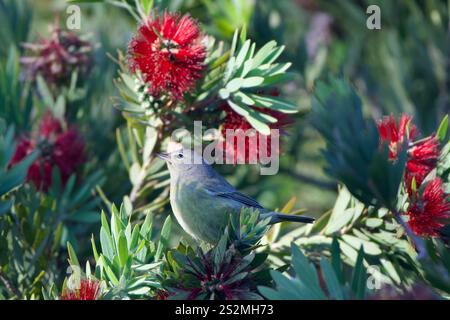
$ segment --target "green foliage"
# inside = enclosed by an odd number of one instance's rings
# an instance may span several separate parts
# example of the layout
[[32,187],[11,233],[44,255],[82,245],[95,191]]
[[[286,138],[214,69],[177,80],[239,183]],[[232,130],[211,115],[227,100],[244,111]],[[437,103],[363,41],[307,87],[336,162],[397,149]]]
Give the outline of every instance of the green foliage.
[[33,13],[28,0],[19,1],[11,0],[0,0],[0,41],[2,45],[0,48],[0,60],[8,54],[8,50],[12,47],[19,48],[20,43],[26,41],[31,27]]
[[30,164],[39,156],[37,152],[32,153],[19,163],[10,168],[8,166],[15,151],[14,130],[11,128],[1,133],[0,140],[0,280],[4,286],[0,288],[0,296],[11,298],[35,298],[40,296],[42,287],[44,283],[57,281],[60,276],[61,270],[57,269],[57,260],[62,242],[66,239],[74,239],[79,231],[79,227],[76,223],[90,223],[95,222],[98,216],[91,210],[99,204],[99,199],[91,197],[91,191],[101,181],[98,174],[93,175],[74,190],[76,177],[72,176],[63,188],[58,170],[53,170],[53,183],[47,194],[37,192],[32,185],[20,186],[25,180]]
[[0,118],[2,118],[9,124],[15,124],[16,128],[21,129],[27,128],[29,126],[30,116],[32,109],[32,101],[28,86],[21,83],[20,79],[19,54],[15,47],[11,46],[8,52],[7,57],[4,61],[0,59]]
[[[363,264],[364,258],[364,251],[362,247],[360,248],[352,275],[349,279],[344,276],[339,244],[335,240],[332,245],[331,261],[322,256],[318,266],[309,262],[308,259],[297,246],[292,245],[292,268],[297,276],[293,277],[284,275],[278,271],[270,271],[276,286],[274,289],[267,287],[258,287],[259,291],[267,298],[273,300],[286,300],[299,299],[303,300],[334,299],[338,300],[349,299],[364,299],[366,290],[367,272]],[[323,283],[318,280],[322,279]]]
[[335,239],[339,245],[343,262],[349,267],[354,268],[356,264],[359,249],[363,248],[365,253],[364,260],[365,265],[378,266],[370,270],[372,274],[380,284],[391,285],[408,286],[419,278],[419,269],[415,259],[416,254],[414,249],[405,238],[398,236],[399,226],[387,209],[377,209],[373,207],[366,207],[352,196],[346,188],[342,187],[339,191],[338,197],[332,210],[326,212],[318,219],[314,225],[296,229],[280,237],[273,240],[272,247],[276,247],[271,254],[275,257],[285,256],[292,242],[299,245],[309,257],[317,263],[320,258],[317,254],[328,256],[332,256],[332,244]]
[[[100,243],[100,251],[92,237],[92,248],[95,260],[95,277],[107,284],[103,294],[103,298],[110,299],[148,298],[153,296],[155,290],[162,289],[157,275],[161,262],[162,254],[167,248],[171,227],[171,220],[168,216],[162,230],[159,242],[152,241],[152,215],[148,214],[142,225],[132,224],[130,220],[132,209],[129,203],[123,203],[118,211],[114,204],[111,209],[110,223],[103,211],[101,216]],[[73,250],[69,245],[69,262],[71,266],[79,266],[79,262]]]
[[313,103],[313,124],[327,142],[327,146],[324,152],[324,156],[328,164],[326,171],[332,176],[346,185],[349,190],[354,196],[367,205],[371,205],[380,207],[395,208],[399,189],[403,176],[403,172],[406,160],[406,146],[402,147],[397,160],[393,163],[389,159],[387,146],[380,148],[378,131],[374,121],[364,119],[362,112],[361,100],[346,81],[338,80],[331,80],[329,85],[321,82],[316,85],[315,97]]
[[[80,234],[84,234],[86,225],[98,221],[99,216],[92,209],[98,205],[100,199],[91,197],[92,188],[96,185],[98,176],[91,176],[91,180],[79,186],[78,190],[73,190],[75,176],[70,177],[65,189],[58,184],[59,174],[55,169],[53,176],[55,182],[47,194],[36,191],[33,186],[29,185],[22,187],[14,192],[13,204],[9,211],[0,218],[0,245],[1,249],[0,260],[0,269],[14,291],[0,292],[0,294],[12,298],[38,298],[42,293],[42,289],[45,284],[59,282],[63,275],[64,270],[61,270],[58,262],[61,258],[60,249],[69,240],[75,243]],[[24,178],[28,168],[22,168]]]
[[422,262],[421,265],[423,272],[424,279],[434,288],[441,292],[443,294],[448,296],[450,293],[450,251],[448,247],[444,244],[438,241],[428,241],[427,244],[428,259]]
[[227,64],[219,94],[220,98],[227,101],[228,105],[237,113],[242,116],[257,130],[266,135],[270,134],[269,124],[277,121],[277,119],[263,112],[259,112],[250,107],[257,106],[286,113],[296,113],[297,109],[295,105],[276,97],[264,96],[258,93],[258,91],[278,84],[287,80],[289,76],[284,72],[290,67],[291,63],[274,63],[284,50],[284,46],[277,46],[276,41],[271,41],[255,52],[257,45],[249,40],[245,40],[245,29],[241,29],[240,44],[238,47],[238,35],[237,31],[235,32],[231,49],[230,57]]
[[[8,168],[10,162],[14,154],[16,147],[14,140],[14,131],[12,127],[3,132],[7,128],[0,128],[0,198],[24,182],[27,174],[28,169],[31,164],[37,157],[37,153],[32,153],[11,169]],[[0,215],[8,210],[13,202],[7,201],[5,202],[0,202]]]

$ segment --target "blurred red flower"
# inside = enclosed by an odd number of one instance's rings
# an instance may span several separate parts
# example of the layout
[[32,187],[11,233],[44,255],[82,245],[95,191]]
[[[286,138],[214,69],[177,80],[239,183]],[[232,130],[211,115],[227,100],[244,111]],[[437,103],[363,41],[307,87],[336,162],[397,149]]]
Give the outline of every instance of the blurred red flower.
[[[253,108],[258,112],[262,112],[277,119],[277,122],[269,124],[270,129],[278,129],[281,131],[273,131],[270,135],[266,136],[256,131],[244,117],[238,114],[225,103],[220,108],[225,111],[225,117],[222,124],[221,132],[224,140],[217,146],[224,150],[225,158],[232,160],[233,164],[242,163],[255,163],[260,160],[262,156],[271,157],[273,151],[279,155],[280,149],[277,143],[276,150],[272,150],[271,139],[279,139],[283,129],[293,123],[293,120],[286,114],[273,110],[254,106]],[[226,140],[227,130],[232,130],[235,136],[231,139]],[[240,140],[244,142],[242,146],[237,142]]]
[[149,92],[153,95],[158,96],[166,92],[173,100],[182,100],[185,93],[193,89],[196,81],[201,78],[204,67],[204,62],[206,55],[206,49],[202,42],[202,37],[196,21],[187,14],[181,17],[177,14],[164,13],[163,17],[150,18],[139,28],[137,33],[128,46],[130,69],[134,72],[139,69],[142,72],[146,82],[150,85]]
[[420,236],[431,237],[435,237],[439,235],[439,231],[445,224],[446,220],[450,219],[450,196],[444,193],[443,184],[441,179],[437,177],[426,185],[421,196],[415,196],[411,203],[407,212],[409,219],[408,223],[414,233]]
[[61,121],[53,117],[51,113],[47,112],[41,121],[38,131],[30,138],[24,137],[20,138],[16,151],[10,163],[11,166],[19,162],[29,154],[35,150],[39,150],[39,156],[28,169],[27,180],[31,182],[39,189],[45,191],[49,188],[52,182],[52,171],[55,166],[59,168],[63,184],[68,179],[86,159],[85,150],[85,145],[83,139],[75,128],[64,129]]
[[406,187],[410,195],[412,194],[411,186],[414,178],[415,179],[417,187],[421,185],[426,176],[436,167],[440,152],[439,149],[439,143],[436,136],[433,135],[419,141],[415,142],[413,146],[408,149],[408,160],[406,165],[405,178]]
[[412,122],[412,117],[403,113],[397,125],[396,121],[393,115],[384,118],[378,122],[378,126],[381,142],[387,142],[389,145],[389,156],[391,160],[395,160],[398,155],[400,145],[404,142],[405,136],[408,140],[408,156],[405,173],[405,185],[410,195],[412,194],[411,186],[414,178],[416,182],[416,187],[419,187],[425,178],[436,166],[439,155],[439,143],[437,138],[433,135],[418,141],[413,141],[418,134],[418,130]]
[[409,141],[415,138],[417,134],[417,128],[411,123],[412,117],[408,115],[402,114],[398,123],[398,125],[396,121],[393,114],[389,116],[385,116],[382,120],[378,122],[378,128],[381,141],[389,143],[389,156],[391,160],[397,159],[399,145],[403,143],[406,135]]
[[101,293],[100,286],[100,282],[96,280],[82,279],[80,282],[80,288],[75,290],[66,289],[61,296],[61,300],[97,300]]
[[82,39],[72,32],[61,30],[56,23],[50,27],[50,36],[47,38],[43,38],[34,43],[24,43],[22,46],[30,51],[30,55],[21,58],[20,61],[26,68],[29,77],[33,82],[38,74],[42,75],[46,82],[51,85],[61,85],[70,83],[72,73],[77,71],[79,76],[86,75],[90,70],[92,63],[92,58],[91,54],[93,47],[91,43]]

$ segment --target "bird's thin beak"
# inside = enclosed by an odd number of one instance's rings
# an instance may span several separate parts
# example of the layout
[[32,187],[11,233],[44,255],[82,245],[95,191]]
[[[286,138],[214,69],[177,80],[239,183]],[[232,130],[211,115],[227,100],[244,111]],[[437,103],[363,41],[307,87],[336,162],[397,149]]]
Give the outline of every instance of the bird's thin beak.
[[168,153],[163,153],[163,152],[161,153],[156,153],[156,157],[157,156],[162,159],[167,161],[167,160],[171,159],[170,158]]

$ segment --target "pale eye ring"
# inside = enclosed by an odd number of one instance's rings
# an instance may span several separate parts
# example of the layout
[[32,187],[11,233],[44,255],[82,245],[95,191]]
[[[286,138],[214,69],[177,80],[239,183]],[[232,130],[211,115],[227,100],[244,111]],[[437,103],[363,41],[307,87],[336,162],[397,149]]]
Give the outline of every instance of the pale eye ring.
[[182,159],[184,157],[183,154],[179,153],[178,155],[177,153],[177,158],[180,159]]

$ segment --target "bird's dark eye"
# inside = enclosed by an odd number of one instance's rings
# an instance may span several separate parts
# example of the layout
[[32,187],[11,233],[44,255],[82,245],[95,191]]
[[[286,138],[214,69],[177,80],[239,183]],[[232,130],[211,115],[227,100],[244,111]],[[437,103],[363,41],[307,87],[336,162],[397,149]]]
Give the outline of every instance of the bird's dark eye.
[[183,154],[179,153],[177,156],[177,158],[182,159],[184,157]]

